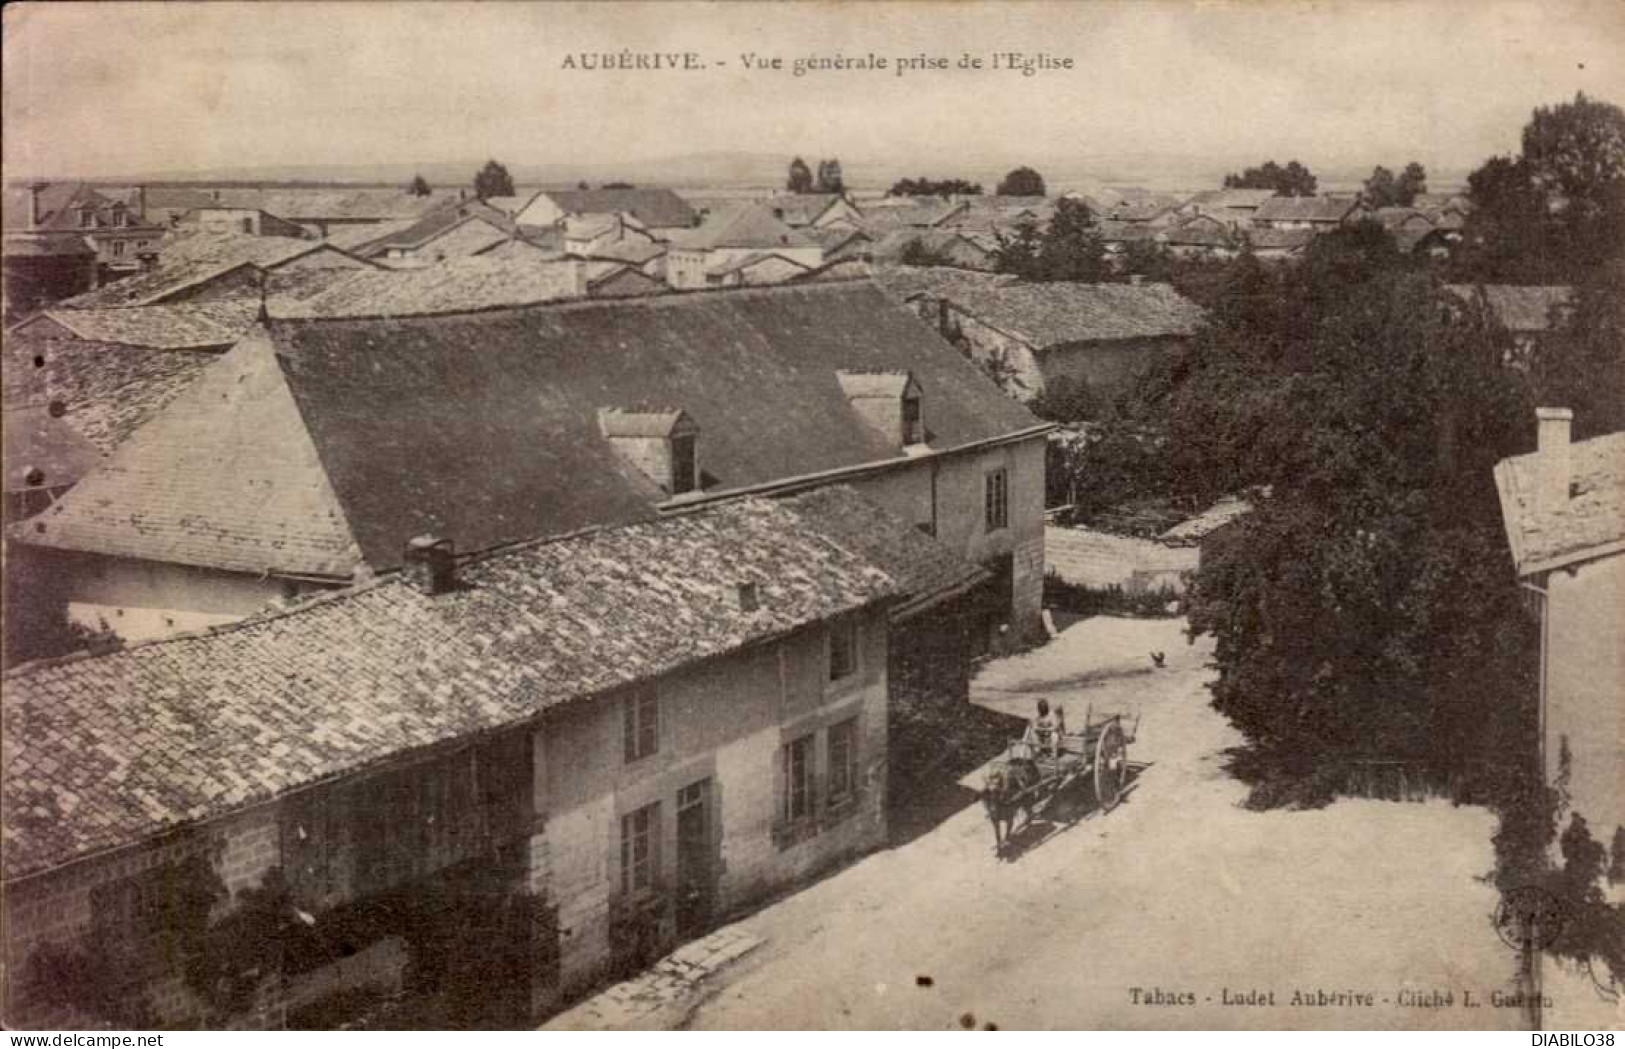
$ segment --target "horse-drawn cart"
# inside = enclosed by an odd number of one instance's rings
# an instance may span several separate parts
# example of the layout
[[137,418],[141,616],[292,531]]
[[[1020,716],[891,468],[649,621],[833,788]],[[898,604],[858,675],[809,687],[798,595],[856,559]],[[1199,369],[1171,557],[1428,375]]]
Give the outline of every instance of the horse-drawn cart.
[[995,831],[996,853],[1002,855],[1017,816],[1025,812],[1029,821],[1080,780],[1091,784],[1099,811],[1109,812],[1121,799],[1128,778],[1127,744],[1137,735],[1138,718],[1126,729],[1122,714],[1109,714],[1095,720],[1091,711],[1086,713],[1082,731],[1074,733],[1058,728],[1049,739],[1012,741],[1001,758],[996,759],[988,770],[982,797]]

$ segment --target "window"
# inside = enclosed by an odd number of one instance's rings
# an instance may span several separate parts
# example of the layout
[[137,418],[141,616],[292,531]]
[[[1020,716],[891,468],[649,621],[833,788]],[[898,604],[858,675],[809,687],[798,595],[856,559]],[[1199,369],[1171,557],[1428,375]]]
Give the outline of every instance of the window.
[[79,209],[79,224],[81,228],[93,228],[95,223],[95,218],[94,211],[90,208],[82,205]]
[[858,661],[856,624],[850,621],[831,626],[829,637],[829,680],[833,682],[842,680],[852,675],[856,670]]
[[985,529],[990,532],[1008,527],[1008,471],[1004,467],[987,473],[985,480]]
[[112,242],[112,253],[114,257],[120,257],[124,256],[128,244],[122,240],[116,240]]
[[696,447],[696,439],[692,434],[671,437],[671,492],[675,495],[698,489]]
[[254,223],[252,218],[244,218],[240,220],[241,222],[241,229],[244,234],[254,234]]
[[828,731],[828,750],[829,772],[828,801],[832,807],[855,796],[857,785],[857,719],[854,717],[831,726]]
[[920,397],[916,396],[906,396],[902,401],[903,444],[910,445],[924,443],[925,439]]
[[623,735],[625,762],[631,763],[653,755],[658,749],[658,698],[653,690],[645,690],[626,698],[623,707]]
[[115,206],[113,210],[113,225],[121,229],[129,226],[129,217],[125,209],[121,206]]
[[807,735],[788,744],[784,750],[784,764],[786,780],[784,817],[787,822],[794,822],[811,817],[814,809],[814,735]]
[[651,891],[654,887],[657,868],[656,850],[658,841],[660,804],[656,802],[623,816],[621,822],[621,889],[626,895]]

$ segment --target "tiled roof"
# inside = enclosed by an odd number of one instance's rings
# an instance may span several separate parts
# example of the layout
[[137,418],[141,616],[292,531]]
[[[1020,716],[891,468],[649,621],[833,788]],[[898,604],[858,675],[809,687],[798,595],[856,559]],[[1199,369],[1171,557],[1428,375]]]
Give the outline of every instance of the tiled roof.
[[1159,537],[1160,541],[1173,545],[1193,545],[1210,534],[1232,523],[1253,510],[1252,504],[1243,499],[1227,497],[1216,502],[1205,510],[1169,529]]
[[338,189],[326,188],[221,188],[218,192],[219,205],[257,208],[290,221],[319,220],[379,221],[419,217],[429,210],[443,206],[457,198],[447,190],[419,197],[404,190],[387,188]]
[[810,270],[809,266],[783,255],[768,251],[755,251],[743,256],[724,260],[707,268],[705,272],[707,276],[718,277],[736,273],[744,273],[766,263],[774,262],[779,264],[775,271],[769,271],[769,275],[786,267],[803,272]]
[[1023,283],[1008,277],[940,267],[932,268],[897,267],[884,271],[880,279],[894,294],[905,300],[919,296],[945,299],[972,316],[1026,342],[1036,350],[1068,343],[1192,335],[1206,317],[1203,310],[1164,284],[1094,284],[1063,282]]
[[1341,222],[1353,212],[1358,203],[1357,198],[1350,196],[1323,196],[1301,197],[1274,196],[1266,200],[1253,215],[1258,222],[1289,221],[1331,223]]
[[538,303],[580,297],[576,259],[505,258],[482,255],[451,259],[417,269],[353,271],[300,302],[273,300],[271,315],[277,317],[405,316]]
[[729,209],[712,212],[699,227],[680,231],[671,237],[672,247],[693,250],[708,250],[720,248],[752,248],[764,250],[816,247],[818,243],[803,233],[793,229],[776,218],[762,205],[746,204]]
[[[290,791],[473,734],[523,723],[552,706],[592,697],[888,599],[898,586],[881,568],[822,533],[819,517],[785,504],[749,499],[701,512],[515,548],[461,566],[459,588],[431,598],[395,577],[201,635],[151,642],[106,655],[24,666],[6,675],[4,694],[4,876],[15,879],[271,799]],[[743,612],[727,596],[739,582],[756,583],[759,607]]]
[[211,366],[61,500],[27,523],[21,539],[49,547],[254,573],[278,572],[348,578],[360,562],[359,551],[267,340],[250,336]]
[[498,210],[476,200],[434,209],[403,228],[390,223],[388,229],[382,229],[374,239],[364,242],[355,249],[356,253],[369,257],[385,253],[391,249],[420,249],[437,243],[453,231],[476,221],[501,236],[511,235],[516,227],[510,218]]
[[42,316],[67,330],[72,337],[88,342],[99,342],[170,350],[193,349],[223,349],[231,345],[255,322],[258,300],[231,299],[196,303],[178,303],[128,307],[75,309],[47,309]]
[[565,212],[576,214],[621,212],[632,215],[648,227],[684,227],[694,225],[697,216],[693,208],[679,195],[668,189],[615,189],[602,188],[586,190],[547,190],[542,192]]
[[360,253],[367,246],[414,228],[420,224],[421,219],[407,218],[374,223],[343,225],[332,228],[325,239],[326,243],[353,253]]
[[46,404],[7,406],[0,416],[3,420],[4,490],[9,493],[41,488],[55,488],[73,484],[98,463],[100,455],[96,448],[64,419],[56,415]]
[[632,236],[593,248],[588,257],[631,263],[641,266],[666,253],[668,248],[665,244],[646,239],[641,236]]
[[1307,246],[1317,235],[1316,231],[1311,229],[1290,229],[1284,230],[1261,228],[1253,228],[1245,231],[1245,235],[1249,243],[1256,249],[1283,250],[1298,250]]
[[1182,246],[1224,248],[1234,246],[1235,241],[1230,231],[1215,219],[1209,216],[1199,216],[1179,225],[1164,229],[1157,238],[1167,244]]
[[815,193],[811,194],[783,194],[764,199],[762,203],[785,222],[793,227],[810,226],[826,211],[838,201],[842,199],[841,195],[833,193]]
[[1276,194],[1272,189],[1229,188],[1197,192],[1186,203],[1204,209],[1237,209],[1254,210]]
[[338,264],[360,266],[369,265],[324,242],[287,237],[263,237],[244,234],[190,230],[168,234],[161,244],[158,264],[149,270],[65,300],[60,305],[69,308],[146,305],[160,303],[186,289],[249,265],[267,271],[316,253],[330,253]]
[[943,543],[844,486],[830,486],[790,497],[782,501],[826,537],[887,572],[897,583],[901,598],[893,608],[893,618],[908,618],[985,579],[989,573],[959,555]]
[[172,351],[8,334],[4,344],[5,404],[62,402],[67,408],[66,421],[103,453],[110,453],[136,429],[180,394],[216,357],[212,354]]
[[1454,284],[1446,286],[1447,290],[1465,302],[1483,301],[1502,326],[1512,332],[1545,332],[1554,329],[1553,319],[1561,317],[1574,304],[1574,292],[1572,286],[1524,286],[1497,284],[1479,285]]
[[1540,504],[1540,457],[1538,452],[1508,458],[1497,464],[1494,472],[1500,496],[1503,518],[1514,560],[1520,574],[1544,571],[1605,552],[1625,550],[1625,431],[1573,443],[1570,448],[1571,497],[1557,510],[1544,510]]
[[873,235],[879,235],[898,226],[930,227],[942,224],[950,218],[968,211],[967,205],[936,198],[915,198],[909,204],[876,206],[863,213],[863,226]]
[[1155,240],[1161,231],[1145,223],[1130,223],[1113,220],[1102,220],[1097,223],[1097,229],[1103,241],[1109,244],[1116,243],[1124,244],[1135,242],[1145,242]]

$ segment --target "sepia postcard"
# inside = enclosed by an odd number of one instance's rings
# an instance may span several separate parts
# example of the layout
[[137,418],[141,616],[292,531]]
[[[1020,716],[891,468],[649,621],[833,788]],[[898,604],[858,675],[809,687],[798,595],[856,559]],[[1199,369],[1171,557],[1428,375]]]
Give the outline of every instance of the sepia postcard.
[[1617,1030],[1625,1016],[1625,11],[1613,0],[1095,0],[1088,2],[33,3],[4,8],[4,655],[0,835],[4,1026],[32,1030]]

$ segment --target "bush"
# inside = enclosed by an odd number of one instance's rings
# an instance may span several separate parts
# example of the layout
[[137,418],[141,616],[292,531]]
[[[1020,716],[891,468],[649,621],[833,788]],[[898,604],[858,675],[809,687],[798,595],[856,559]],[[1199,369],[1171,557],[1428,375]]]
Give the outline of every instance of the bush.
[[1082,616],[1114,615],[1141,618],[1177,618],[1181,613],[1181,596],[1170,588],[1159,588],[1140,591],[1127,591],[1116,585],[1100,588],[1070,583],[1052,572],[1046,575],[1044,583],[1044,606]]

